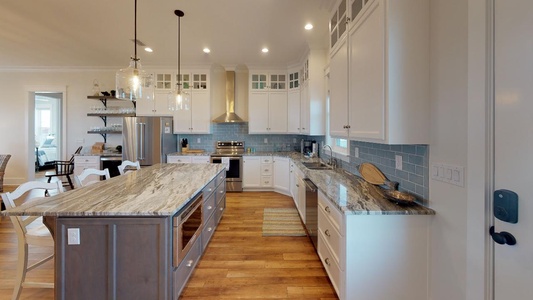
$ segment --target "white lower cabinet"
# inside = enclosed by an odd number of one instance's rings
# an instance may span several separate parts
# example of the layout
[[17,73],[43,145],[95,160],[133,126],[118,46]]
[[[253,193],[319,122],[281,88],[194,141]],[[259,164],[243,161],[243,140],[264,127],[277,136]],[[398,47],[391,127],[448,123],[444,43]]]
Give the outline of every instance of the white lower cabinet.
[[344,214],[319,190],[318,197],[318,254],[340,299],[391,300],[428,300],[428,228],[430,215],[368,215]]
[[289,169],[290,159],[283,157],[273,157],[273,165],[274,173],[273,177],[274,185],[274,189],[279,192],[285,195],[290,195],[289,188],[290,190]]
[[244,156],[243,159],[243,189],[250,188],[257,188],[261,186],[261,174],[260,176],[261,157],[257,156]]
[[[75,156],[74,159],[74,175],[79,175],[86,169],[95,169],[99,170],[101,169],[101,165],[100,156]],[[92,175],[90,175],[87,179],[87,181],[98,181],[100,180],[100,176]],[[71,179],[74,181],[74,178]]]
[[269,156],[243,156],[243,189],[246,190],[275,191],[286,195],[290,195],[289,191],[290,187],[289,182],[289,169],[290,159],[285,157]]

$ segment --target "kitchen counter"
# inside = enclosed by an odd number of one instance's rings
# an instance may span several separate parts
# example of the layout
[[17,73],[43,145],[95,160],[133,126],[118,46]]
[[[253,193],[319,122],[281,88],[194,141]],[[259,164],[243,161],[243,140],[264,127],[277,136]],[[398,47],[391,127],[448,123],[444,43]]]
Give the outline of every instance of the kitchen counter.
[[290,158],[295,164],[317,187],[321,191],[345,214],[368,215],[434,215],[435,211],[417,203],[413,205],[399,205],[392,202],[385,198],[382,188],[366,182],[363,178],[347,172],[340,168],[336,170],[312,170],[305,167],[302,162],[319,162],[320,158],[309,158],[298,152],[257,152],[255,153],[245,153],[244,156],[268,156],[270,155]]
[[[242,156],[277,156],[290,158],[303,173],[308,178],[345,214],[368,215],[434,215],[435,211],[422,205],[417,203],[412,205],[399,205],[386,199],[383,192],[383,188],[370,184],[360,177],[347,172],[340,168],[336,170],[312,170],[305,167],[302,162],[318,162],[321,158],[309,158],[300,153],[292,151],[281,152],[275,151],[261,151],[252,153],[246,152]],[[168,155],[184,156],[199,155],[209,155],[208,152],[200,154],[176,152]]]
[[2,212],[3,215],[64,216],[82,216],[86,217],[99,216],[171,216],[177,212],[210,181],[223,171],[224,167],[220,165],[206,164],[157,164],[148,167],[103,181],[97,184],[59,194],[52,197],[39,199],[23,205],[11,210]]

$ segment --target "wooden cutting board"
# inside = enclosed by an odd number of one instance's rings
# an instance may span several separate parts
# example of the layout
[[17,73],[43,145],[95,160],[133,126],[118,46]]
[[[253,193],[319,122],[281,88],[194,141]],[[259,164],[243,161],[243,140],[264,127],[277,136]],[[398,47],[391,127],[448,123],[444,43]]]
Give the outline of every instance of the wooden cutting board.
[[362,163],[359,167],[359,171],[362,177],[368,182],[372,184],[378,185],[382,185],[387,183],[388,181],[384,174],[374,165],[370,163]]
[[206,151],[202,149],[182,149],[182,152],[185,153],[203,153]]

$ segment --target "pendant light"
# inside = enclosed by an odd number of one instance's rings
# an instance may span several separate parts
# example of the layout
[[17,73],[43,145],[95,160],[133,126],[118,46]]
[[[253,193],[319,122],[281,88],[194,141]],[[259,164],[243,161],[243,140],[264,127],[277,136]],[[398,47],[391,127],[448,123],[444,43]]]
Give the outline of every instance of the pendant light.
[[137,0],[135,0],[134,17],[134,55],[131,59],[129,66],[124,69],[120,69],[116,74],[116,98],[133,101],[144,100],[152,100],[154,96],[153,85],[153,80],[151,75],[149,75],[141,68],[140,59],[137,55]]
[[174,13],[178,17],[177,24],[177,79],[176,88],[170,92],[167,97],[168,105],[168,109],[172,111],[183,110],[189,110],[191,105],[190,100],[190,94],[183,89],[182,80],[181,68],[180,61],[181,63],[180,42],[180,19],[184,16],[184,12],[180,10],[175,10]]

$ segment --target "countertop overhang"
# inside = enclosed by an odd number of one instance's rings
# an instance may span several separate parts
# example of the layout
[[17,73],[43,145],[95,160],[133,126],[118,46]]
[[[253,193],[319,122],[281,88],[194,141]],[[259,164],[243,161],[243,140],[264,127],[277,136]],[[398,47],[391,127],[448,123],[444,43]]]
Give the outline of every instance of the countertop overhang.
[[157,164],[148,167],[103,181],[95,184],[65,192],[51,197],[43,197],[9,210],[2,211],[2,215],[19,216],[93,217],[98,216],[158,216],[165,217],[174,215],[225,168],[219,164]]

